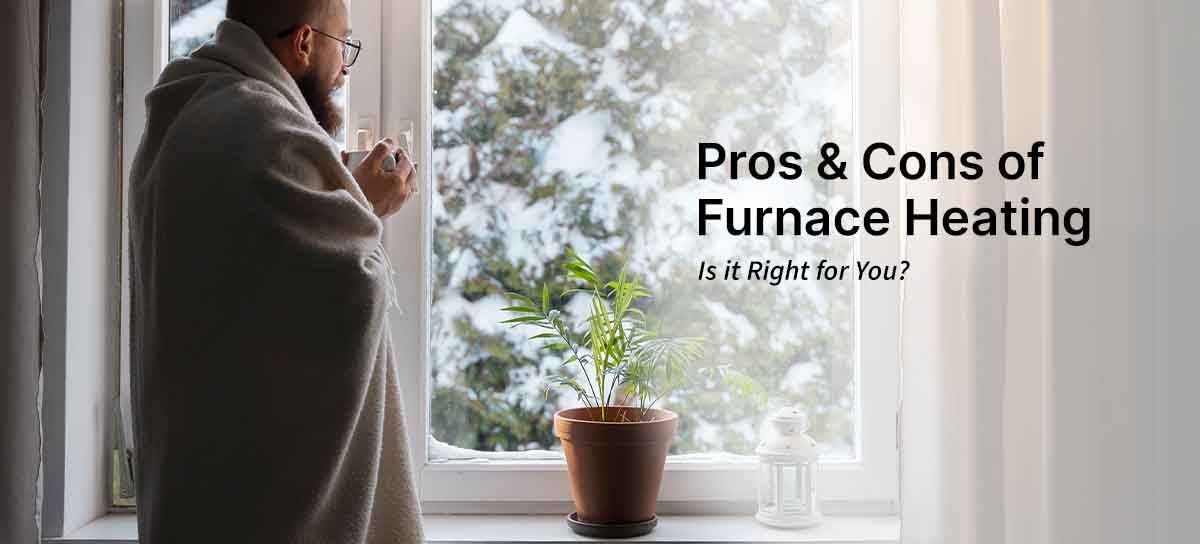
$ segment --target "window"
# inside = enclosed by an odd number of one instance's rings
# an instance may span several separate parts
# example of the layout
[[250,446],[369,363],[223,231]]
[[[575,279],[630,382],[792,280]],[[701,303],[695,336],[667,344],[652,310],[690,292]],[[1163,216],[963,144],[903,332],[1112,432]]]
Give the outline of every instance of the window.
[[[409,415],[415,457],[426,460],[419,479],[427,512],[557,512],[570,499],[564,469],[548,426],[552,412],[574,400],[560,394],[546,399],[541,384],[555,359],[497,324],[503,290],[527,290],[553,279],[561,248],[568,244],[598,261],[624,255],[658,294],[655,309],[683,331],[713,338],[717,361],[737,364],[771,387],[781,400],[803,404],[815,413],[818,436],[831,445],[817,483],[831,510],[894,511],[897,497],[896,411],[898,288],[880,283],[771,286],[699,285],[691,280],[701,258],[898,259],[897,236],[846,241],[702,239],[694,234],[698,194],[712,195],[733,203],[777,199],[895,208],[897,188],[853,181],[834,188],[807,177],[795,182],[696,181],[696,143],[713,140],[733,150],[794,149],[813,157],[818,142],[836,140],[852,155],[860,141],[896,140],[895,7],[838,0],[740,4],[737,8],[713,2],[455,1],[421,2],[420,18],[415,5],[383,4],[384,38],[395,58],[384,60],[383,125],[396,127],[416,118],[417,150],[427,168],[421,206],[403,212],[389,224],[389,249],[418,281],[399,286],[405,316],[392,322],[400,357],[416,360],[401,371],[407,399],[420,399]],[[746,459],[759,415],[714,391],[686,392],[666,402],[685,420],[664,477],[661,511],[705,512],[753,499],[752,463]],[[755,308],[742,300],[769,300],[775,307]],[[801,315],[788,314],[784,300],[802,306]]]
[[225,17],[226,0],[170,0],[169,18],[168,61],[184,56],[210,38],[218,25]]
[[[569,246],[615,276],[621,262],[656,294],[647,311],[670,333],[710,339],[710,364],[728,364],[765,385],[774,402],[807,407],[816,439],[828,446],[827,459],[857,460],[857,376],[854,353],[856,295],[851,282],[714,282],[697,280],[698,263],[752,258],[787,264],[789,258],[851,263],[854,244],[846,238],[698,236],[696,228],[697,199],[719,197],[732,204],[770,201],[838,207],[855,200],[854,184],[832,184],[807,173],[799,181],[753,181],[742,164],[739,179],[697,180],[697,142],[718,141],[728,150],[797,151],[816,158],[820,141],[846,141],[852,130],[852,2],[848,0],[728,4],[703,2],[571,2],[462,0],[436,7],[433,19],[433,223],[431,341],[431,458],[471,455],[462,449],[505,451],[557,448],[552,419],[555,410],[578,405],[574,392],[545,388],[546,376],[578,369],[527,340],[530,330],[501,325],[509,291],[533,294],[549,283],[557,307],[576,318],[588,311],[587,296],[560,299],[563,248]],[[725,390],[696,387],[677,391],[659,402],[682,418],[672,452],[753,454],[762,408]]]
[[[696,144],[713,140],[729,150],[794,150],[813,158],[820,142],[896,141],[895,6],[864,6],[854,0],[725,3],[552,0],[353,0],[352,27],[365,46],[348,86],[347,134],[409,135],[424,178],[420,197],[388,222],[386,242],[399,271],[398,294],[402,311],[391,318],[421,495],[427,512],[556,512],[570,499],[565,470],[550,430],[551,414],[574,400],[557,390],[546,396],[543,381],[557,366],[556,357],[523,340],[528,335],[499,326],[503,291],[529,291],[556,278],[562,249],[568,245],[608,267],[621,257],[657,294],[651,312],[666,319],[668,330],[709,338],[712,363],[733,365],[765,384],[777,403],[802,404],[812,413],[815,435],[828,447],[817,482],[823,501],[862,512],[894,512],[897,499],[895,428],[898,288],[882,283],[697,283],[698,262],[739,258],[850,261],[858,257],[897,261],[899,238],[825,239],[696,235],[697,198],[723,198],[732,205],[778,200],[797,205],[895,206],[900,197],[893,186],[822,182],[807,174],[797,181],[696,180]],[[763,412],[715,388],[699,386],[661,401],[682,416],[661,494],[664,513],[715,510],[754,500],[752,451]],[[125,173],[140,137],[142,97],[166,62],[203,42],[223,16],[223,0],[126,0]],[[573,300],[556,300],[569,313]]]

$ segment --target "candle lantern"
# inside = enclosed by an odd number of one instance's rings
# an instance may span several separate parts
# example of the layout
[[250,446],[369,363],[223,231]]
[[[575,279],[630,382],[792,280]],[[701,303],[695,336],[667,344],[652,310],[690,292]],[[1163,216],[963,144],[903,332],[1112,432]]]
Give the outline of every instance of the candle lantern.
[[820,522],[821,516],[817,502],[813,479],[818,459],[816,442],[806,434],[809,420],[799,408],[789,407],[774,412],[768,419],[763,439],[755,450],[759,460],[757,520],[769,526],[784,528],[797,528],[814,526]]

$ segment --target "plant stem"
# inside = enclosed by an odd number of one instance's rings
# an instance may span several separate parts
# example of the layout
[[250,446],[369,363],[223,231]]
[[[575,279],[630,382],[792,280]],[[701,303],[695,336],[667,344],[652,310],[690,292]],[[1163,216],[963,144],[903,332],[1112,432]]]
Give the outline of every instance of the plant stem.
[[[568,337],[564,331],[555,326],[555,330],[571,350],[574,357],[579,365],[594,399],[598,402],[595,389],[589,376],[588,377],[587,369],[583,362],[582,358],[579,354],[575,345]],[[594,403],[588,403],[586,398],[585,400],[585,404],[596,404]]]
[[664,392],[656,397],[651,401],[649,405],[646,405],[643,409],[642,415],[644,420],[645,415],[666,393]]

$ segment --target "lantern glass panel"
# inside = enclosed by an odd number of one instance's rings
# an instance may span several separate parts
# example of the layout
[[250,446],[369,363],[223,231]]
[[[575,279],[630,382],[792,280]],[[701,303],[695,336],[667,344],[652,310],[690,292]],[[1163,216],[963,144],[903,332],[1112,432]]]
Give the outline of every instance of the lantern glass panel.
[[797,505],[796,506],[798,511],[806,514],[810,513],[812,504],[812,488],[811,483],[812,463],[802,463],[798,468],[796,473],[795,484]]
[[771,463],[765,462],[759,464],[759,509],[763,511],[776,511],[777,499],[776,475],[777,465]]
[[782,493],[781,510],[786,511],[793,511],[795,506],[797,491],[796,485],[798,473],[798,466],[794,464],[786,464],[781,466],[779,478],[779,484],[782,488]]

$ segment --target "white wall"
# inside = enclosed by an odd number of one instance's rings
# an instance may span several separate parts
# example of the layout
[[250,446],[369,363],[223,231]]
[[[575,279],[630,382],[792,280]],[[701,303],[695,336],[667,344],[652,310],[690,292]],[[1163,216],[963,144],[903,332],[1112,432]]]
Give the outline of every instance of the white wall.
[[119,50],[114,45],[118,20],[115,0],[80,2],[54,0],[48,1],[47,161],[44,227],[46,233],[43,262],[46,271],[45,418],[46,435],[44,535],[67,534],[108,511],[110,494],[107,476],[117,353],[118,288],[119,204],[117,127],[120,117],[114,108]]
[[67,482],[71,484],[64,514],[65,528],[80,526],[107,512],[111,493],[106,481],[96,481],[92,475],[107,474],[112,416],[111,403],[117,356],[116,336],[118,270],[119,224],[119,186],[114,181],[118,143],[113,134],[119,118],[114,111],[116,57],[112,45],[115,33],[114,1],[108,0],[72,3],[71,65],[72,72],[68,231],[67,399],[79,400],[68,404],[66,456]]

